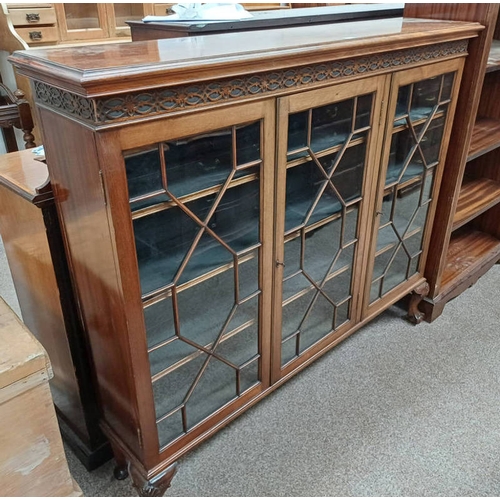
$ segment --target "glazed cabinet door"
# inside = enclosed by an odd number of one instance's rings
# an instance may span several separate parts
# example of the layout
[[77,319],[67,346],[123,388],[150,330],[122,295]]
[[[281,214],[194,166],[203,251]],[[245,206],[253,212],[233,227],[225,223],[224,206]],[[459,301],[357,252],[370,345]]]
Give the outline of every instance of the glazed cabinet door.
[[281,98],[278,104],[278,170],[276,204],[276,242],[273,353],[273,380],[278,380],[312,357],[317,355],[348,331],[359,318],[358,298],[365,271],[361,265],[367,230],[367,216],[373,194],[380,153],[379,129],[385,118],[382,103],[387,86],[387,77],[381,76]]
[[273,100],[164,119],[121,131],[123,172],[126,176],[131,231],[129,243],[125,232],[117,233],[121,249],[130,244],[133,261],[127,262],[126,250],[122,255],[122,278],[131,298],[127,300],[129,324],[139,324],[143,330],[129,333],[144,351],[137,350],[137,378],[147,371],[147,381],[141,383],[142,394],[150,392],[150,432],[158,438],[157,449],[169,456],[212,427],[269,386],[270,325],[274,163],[275,106]]
[[108,38],[108,13],[105,4],[95,3],[54,3],[61,39],[63,41],[73,41]]
[[366,316],[371,315],[411,291],[422,279],[434,210],[434,202],[438,192],[448,139],[452,122],[463,62],[460,59],[416,69],[397,73],[393,77],[388,113],[388,123],[380,175],[373,232],[373,242],[368,267],[370,271],[366,291]]

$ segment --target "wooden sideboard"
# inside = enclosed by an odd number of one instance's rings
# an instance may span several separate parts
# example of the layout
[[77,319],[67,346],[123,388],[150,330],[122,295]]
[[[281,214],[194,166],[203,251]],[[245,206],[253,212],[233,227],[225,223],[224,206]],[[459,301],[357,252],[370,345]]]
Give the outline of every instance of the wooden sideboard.
[[162,495],[176,472],[176,460],[405,295],[412,293],[409,316],[417,323],[422,317],[417,305],[428,290],[424,276],[431,229],[468,41],[482,30],[481,24],[404,19],[319,26],[234,34],[66,49],[39,49],[16,53],[10,59],[20,73],[31,79],[44,136],[43,141],[73,283],[91,348],[103,412],[101,425],[110,440],[118,463],[117,478],[130,473],[141,494]]
[[75,453],[90,471],[112,457],[110,446],[99,427],[100,409],[94,378],[90,352],[71,280],[58,217],[46,165],[36,159],[31,149],[0,155],[0,231],[24,322],[49,354],[54,374],[50,384],[62,434]]

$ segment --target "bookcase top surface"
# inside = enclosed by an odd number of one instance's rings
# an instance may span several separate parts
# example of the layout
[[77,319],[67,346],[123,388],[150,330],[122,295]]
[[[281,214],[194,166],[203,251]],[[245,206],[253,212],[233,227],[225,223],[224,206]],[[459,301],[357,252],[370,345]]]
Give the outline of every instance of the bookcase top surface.
[[20,73],[33,79],[85,96],[109,95],[121,91],[135,90],[200,81],[318,63],[335,60],[341,60],[474,37],[483,27],[477,23],[395,18],[372,21],[360,21],[272,30],[222,34],[125,43],[92,45],[68,48],[41,48],[15,52],[9,59]]

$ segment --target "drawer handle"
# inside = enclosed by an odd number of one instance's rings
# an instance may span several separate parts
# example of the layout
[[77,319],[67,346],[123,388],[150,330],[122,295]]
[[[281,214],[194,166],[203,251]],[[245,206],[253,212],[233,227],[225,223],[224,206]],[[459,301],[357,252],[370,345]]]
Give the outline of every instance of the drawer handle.
[[40,21],[40,14],[36,13],[27,13],[26,15],[26,19],[28,23],[35,23]]
[[29,34],[30,39],[35,41],[36,40],[41,40],[42,38],[42,32],[40,31],[30,31]]

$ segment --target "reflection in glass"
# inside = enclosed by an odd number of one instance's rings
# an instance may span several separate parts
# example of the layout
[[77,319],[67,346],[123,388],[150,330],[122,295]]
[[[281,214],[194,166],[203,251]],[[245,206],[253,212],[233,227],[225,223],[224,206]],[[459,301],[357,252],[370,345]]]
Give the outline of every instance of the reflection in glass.
[[261,121],[253,123],[159,144],[143,151],[129,151],[124,154],[141,287],[144,305],[144,316],[160,446],[166,446],[220,408],[260,382],[259,324],[260,304],[260,217]]
[[307,349],[338,329],[350,319],[352,277],[358,234],[357,230],[359,206],[361,202],[369,132],[372,116],[373,95],[369,94],[293,114],[289,116],[288,165],[286,176],[285,237],[285,266],[283,270],[282,349],[281,362],[282,366],[299,356]]
[[449,102],[453,85],[455,74],[449,73],[417,82],[400,88],[398,94],[395,121],[385,182],[385,189],[379,222],[379,227],[370,295],[371,304],[417,273],[420,259],[427,216],[432,198],[432,191],[435,172],[438,165]]
[[78,30],[100,28],[98,9],[98,4],[94,3],[65,3],[64,6],[65,17],[68,30]]

